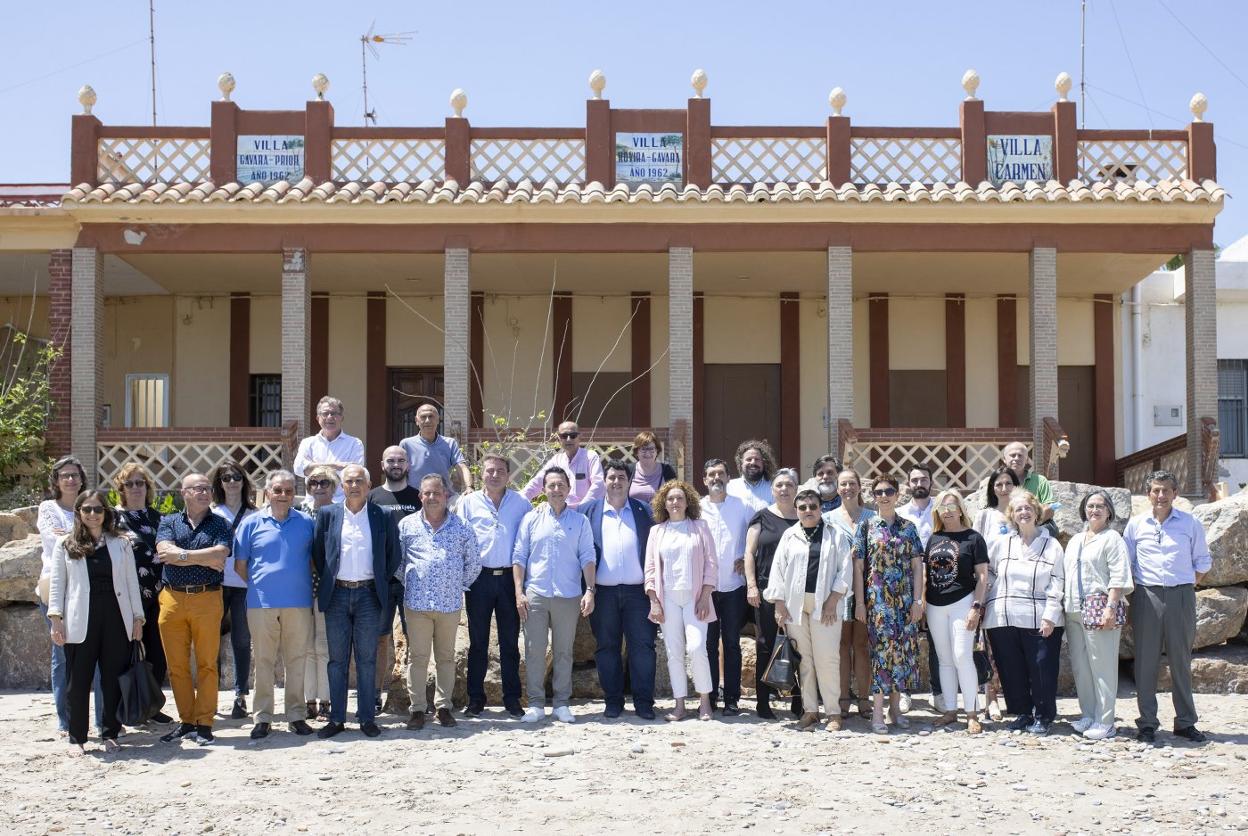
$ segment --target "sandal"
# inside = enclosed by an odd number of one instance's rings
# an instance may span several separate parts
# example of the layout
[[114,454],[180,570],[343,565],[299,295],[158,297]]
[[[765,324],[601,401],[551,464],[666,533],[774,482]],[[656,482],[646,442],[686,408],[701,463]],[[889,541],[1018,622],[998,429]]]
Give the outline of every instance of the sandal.
[[945,712],[933,722],[933,726],[938,728],[950,725],[957,721],[958,715],[956,711]]
[[121,748],[119,743],[115,739],[107,738],[103,740],[103,748],[105,753],[110,754],[117,753]]
[[901,729],[906,729],[910,728],[910,721],[904,715],[899,712],[890,712],[890,718],[892,723]]
[[873,720],[871,726],[873,733],[880,735],[888,735],[889,731],[887,725],[882,722],[877,722]]

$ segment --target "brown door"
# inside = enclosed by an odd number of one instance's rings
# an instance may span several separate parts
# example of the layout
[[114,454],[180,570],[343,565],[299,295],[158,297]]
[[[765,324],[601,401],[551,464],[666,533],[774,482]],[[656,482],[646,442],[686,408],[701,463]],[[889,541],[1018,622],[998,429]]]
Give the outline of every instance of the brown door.
[[[1095,445],[1094,366],[1058,366],[1059,422],[1069,438],[1070,452],[1060,463],[1059,474],[1061,481],[1091,483],[1094,477]],[[1019,365],[1018,370],[1018,410],[1020,426],[1030,426],[1030,411],[1029,366]]]
[[[750,438],[766,439],[777,453],[781,449],[780,426],[780,364],[706,364],[705,368],[705,394],[702,420],[703,454],[706,459],[721,458],[730,463],[730,472],[735,475],[735,451],[740,442]],[[701,461],[692,468],[694,475],[701,472]]]
[[[441,367],[388,368],[389,388],[389,408],[387,414],[387,444],[394,444],[417,433],[415,414],[418,407],[426,403],[433,403],[442,413],[444,393],[444,373]],[[442,432],[442,425],[440,421],[438,432]]]

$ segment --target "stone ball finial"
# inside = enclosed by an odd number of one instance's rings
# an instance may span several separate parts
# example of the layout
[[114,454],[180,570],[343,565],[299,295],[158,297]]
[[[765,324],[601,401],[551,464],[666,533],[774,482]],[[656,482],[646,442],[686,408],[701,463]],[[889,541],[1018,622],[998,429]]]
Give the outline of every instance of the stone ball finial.
[[590,87],[593,92],[595,99],[601,99],[603,91],[606,85],[606,78],[604,73],[600,69],[596,69],[590,74],[588,82]]
[[468,98],[466,92],[461,88],[456,88],[451,94],[449,102],[454,111],[455,118],[462,118],[464,110],[468,103]]
[[1204,114],[1208,107],[1208,100],[1205,94],[1198,92],[1191,97],[1189,104],[1189,109],[1193,116],[1194,122],[1202,122]]
[[695,92],[697,98],[702,98],[705,89],[708,83],[708,77],[705,71],[699,68],[694,71],[691,77],[691,84]]
[[976,70],[972,69],[968,69],[964,74],[961,80],[961,84],[967,95],[967,100],[976,100],[976,92],[980,83],[980,77]]
[[236,87],[236,83],[235,79],[231,73],[227,71],[222,73],[217,80],[217,85],[222,95],[222,101],[231,101],[231,95]]
[[847,97],[845,91],[839,86],[831,90],[828,101],[833,110],[835,116],[841,116],[844,107],[847,101]]
[[322,73],[318,73],[313,76],[312,83],[313,88],[316,94],[316,99],[320,101],[324,100],[325,94],[330,85],[330,81],[326,75]]
[[1069,92],[1072,88],[1073,84],[1073,80],[1069,73],[1065,72],[1060,72],[1055,81],[1055,88],[1059,95],[1059,101],[1067,101]]
[[83,108],[83,115],[91,115],[93,106],[97,103],[97,95],[93,88],[89,85],[83,85],[78,92],[78,100]]

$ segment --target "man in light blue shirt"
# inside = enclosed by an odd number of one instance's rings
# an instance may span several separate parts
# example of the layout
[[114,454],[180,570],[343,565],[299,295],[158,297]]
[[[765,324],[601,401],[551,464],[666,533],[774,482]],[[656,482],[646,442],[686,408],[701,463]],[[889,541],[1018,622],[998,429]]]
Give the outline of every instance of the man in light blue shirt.
[[1153,513],[1132,517],[1123,533],[1130,558],[1135,588],[1131,601],[1135,677],[1139,715],[1137,739],[1153,744],[1158,726],[1156,691],[1163,645],[1172,677],[1172,699],[1175,711],[1174,734],[1193,742],[1205,742],[1206,736],[1196,728],[1197,715],[1192,694],[1191,659],[1196,630],[1196,599],[1194,587],[1211,568],[1212,562],[1203,527],[1192,515],[1172,507],[1178,484],[1174,473],[1158,471],[1149,476],[1148,491]]
[[[529,707],[522,718],[524,722],[537,722],[545,717],[544,663],[549,631],[553,658],[553,705],[555,718],[568,724],[575,721],[570,709],[573,649],[578,616],[589,617],[594,610],[595,580],[595,552],[589,519],[568,506],[567,500],[571,487],[568,475],[562,468],[552,467],[543,472],[541,483],[548,501],[528,513],[520,525],[513,556],[513,573],[517,609],[525,631],[526,685]],[[582,578],[586,588],[582,595]]]
[[265,484],[268,507],[243,519],[235,533],[233,552],[237,573],[247,581],[247,617],[255,658],[255,698],[253,708],[254,725],[250,737],[257,740],[268,736],[274,716],[275,659],[280,648],[286,670],[284,706],[288,725],[298,735],[311,735],[304,703],[304,674],[306,658],[313,639],[311,548],[315,527],[310,517],[291,508],[295,493],[295,475],[287,470],[271,471]]
[[424,404],[417,408],[415,417],[419,434],[402,440],[399,445],[407,455],[410,466],[408,477],[409,486],[418,488],[424,476],[434,473],[440,474],[450,482],[453,470],[459,470],[464,492],[473,490],[472,474],[456,439],[438,434],[440,416],[437,407],[431,404]]

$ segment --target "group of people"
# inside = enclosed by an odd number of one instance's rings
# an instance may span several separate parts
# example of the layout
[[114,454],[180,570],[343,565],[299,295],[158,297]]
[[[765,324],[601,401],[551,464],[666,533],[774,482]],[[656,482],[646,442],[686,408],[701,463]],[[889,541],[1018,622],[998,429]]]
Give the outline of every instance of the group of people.
[[[1123,538],[1110,526],[1116,513],[1106,491],[1091,491],[1078,509],[1087,527],[1063,549],[1046,523],[1053,511],[1048,482],[1031,470],[1024,445],[1010,445],[986,483],[986,506],[973,522],[958,490],[935,491],[930,469],[916,465],[905,479],[876,474],[865,496],[860,475],[826,455],[816,460],[805,483],[792,468],[778,468],[766,441],[743,441],[732,464],[714,457],[702,466],[700,490],[661,461],[662,442],[647,430],[632,442],[636,465],[582,447],[573,421],[556,428],[561,450],[517,491],[507,456],[487,453],[479,462],[479,487],[455,439],[439,435],[436,406],[417,409],[418,434],[384,450],[377,485],[363,463],[363,444],[343,431],[343,404],[327,396],[316,407],[320,432],[301,442],[292,471],[268,472],[258,507],[248,473],[234,460],[181,479],[182,510],[160,517],[153,509],[154,481],[139,463],[125,464],[113,478],[116,506],[104,489],[86,489],[86,472],[71,456],[56,461],[39,517],[45,559],[39,586],[52,636],[52,681],[59,725],[76,755],[87,741],[89,695],[96,694],[96,726],[107,752],[117,748],[120,675],[140,641],[158,679],[169,677],[179,720],[161,740],[212,743],[221,637],[228,632],[234,665],[233,718],[252,717],[251,737],[266,738],[280,720],[296,735],[336,736],[346,727],[350,662],[355,666],[357,722],[363,735],[377,737],[383,671],[389,669],[395,616],[407,636],[408,729],[454,725],[455,638],[463,611],[468,623],[467,716],[485,712],[491,626],[497,633],[503,711],[524,722],[576,721],[571,711],[573,649],[578,620],[589,619],[607,719],[622,715],[627,692],[637,717],[655,720],[656,638],[661,627],[674,701],[668,721],[741,714],[742,628],[753,619],[757,646],[756,714],[776,718],[763,670],[780,634],[793,642],[801,660],[790,706],[800,728],[842,729],[854,703],[876,733],[907,727],[910,694],[918,689],[918,631],[929,630],[937,726],[956,724],[960,700],[969,734],[982,731],[976,653],[990,658],[1015,729],[1046,735],[1055,719],[1058,657],[1063,630],[1068,637],[1082,715],[1073,727],[1091,740],[1114,735],[1118,645],[1129,593],[1133,602],[1140,739],[1155,739],[1158,660],[1165,644],[1173,677],[1177,735],[1199,741],[1189,670],[1195,619],[1194,585],[1211,565],[1200,524],[1174,506],[1175,476],[1159,471],[1149,482],[1153,513],[1130,520]],[[278,653],[285,668],[283,711],[273,705]],[[431,657],[435,683],[432,713],[425,693]],[[527,665],[522,705],[520,635]],[[698,704],[690,707],[688,661]],[[545,657],[554,657],[547,698]],[[307,498],[295,506],[301,476]],[[254,656],[254,700],[247,705]]]

